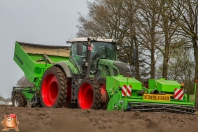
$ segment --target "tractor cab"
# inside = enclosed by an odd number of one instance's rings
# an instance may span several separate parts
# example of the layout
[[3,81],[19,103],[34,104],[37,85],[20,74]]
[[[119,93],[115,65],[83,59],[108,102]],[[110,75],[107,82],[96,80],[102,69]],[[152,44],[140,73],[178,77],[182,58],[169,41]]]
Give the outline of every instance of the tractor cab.
[[[100,39],[90,38],[90,46],[88,41],[87,38],[76,38],[71,40],[70,39],[71,46],[71,50],[70,55],[71,59],[73,59],[83,72],[84,70],[85,72],[87,65],[88,67],[88,63],[90,63],[90,72],[91,75],[95,75],[97,67],[97,63],[98,59],[102,59],[115,60],[117,59],[116,52],[116,44],[114,40],[112,39]],[[90,54],[88,53],[90,50]],[[90,59],[90,62],[89,61]]]

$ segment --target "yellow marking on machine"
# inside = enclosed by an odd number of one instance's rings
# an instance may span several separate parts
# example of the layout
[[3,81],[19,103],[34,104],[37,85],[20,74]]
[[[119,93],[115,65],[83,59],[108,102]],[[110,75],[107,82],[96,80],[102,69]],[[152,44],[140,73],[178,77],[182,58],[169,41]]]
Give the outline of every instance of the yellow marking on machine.
[[164,101],[170,102],[170,95],[164,94],[166,95],[154,94],[144,94],[143,97],[144,100],[151,100]]
[[170,96],[171,97],[175,96],[172,94],[164,94]]

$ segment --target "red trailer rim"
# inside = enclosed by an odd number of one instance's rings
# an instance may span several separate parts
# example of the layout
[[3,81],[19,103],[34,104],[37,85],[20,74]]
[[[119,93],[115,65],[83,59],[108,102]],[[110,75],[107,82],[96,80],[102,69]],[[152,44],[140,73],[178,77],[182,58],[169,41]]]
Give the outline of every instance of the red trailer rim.
[[82,110],[83,109],[90,109],[92,105],[94,97],[94,95],[92,87],[88,82],[84,82],[80,87],[79,89],[78,98],[78,102]]
[[44,104],[49,107],[54,105],[56,101],[58,94],[58,82],[57,77],[53,74],[49,74],[47,75],[46,75],[43,81],[42,86],[42,99]]

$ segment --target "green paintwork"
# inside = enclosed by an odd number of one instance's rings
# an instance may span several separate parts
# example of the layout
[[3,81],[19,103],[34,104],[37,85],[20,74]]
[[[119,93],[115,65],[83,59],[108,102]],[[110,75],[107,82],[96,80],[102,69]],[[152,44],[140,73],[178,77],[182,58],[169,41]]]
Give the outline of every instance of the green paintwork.
[[[16,42],[15,44],[14,59],[14,60],[22,70],[29,81],[35,85],[35,89],[38,90],[40,90],[40,82],[44,73],[46,69],[54,65],[52,64],[50,64],[44,59],[43,54],[38,54],[26,53],[22,46],[21,47],[20,42]],[[71,70],[72,73],[79,73],[79,71],[77,67],[74,63],[69,57],[66,57],[49,55],[48,56],[53,63],[62,62],[63,62],[69,66]],[[22,92],[29,101],[34,95],[35,94],[30,92],[26,89]]]
[[[104,59],[100,59],[96,60],[94,64],[95,68],[101,72],[101,78],[106,78],[106,88],[109,98],[107,110],[127,110],[129,103],[134,102],[146,103],[167,104],[171,104],[191,106],[195,106],[196,94],[196,84],[195,89],[194,95],[189,96],[185,94],[183,100],[179,101],[172,98],[171,97],[170,102],[151,100],[144,100],[142,95],[138,94],[142,91],[149,94],[154,90],[158,90],[160,93],[169,94],[174,94],[174,88],[181,88],[181,84],[175,81],[168,80],[162,79],[164,78],[158,79],[149,79],[149,88],[143,87],[141,82],[131,77],[128,78],[121,75],[119,69],[113,64],[119,61],[113,60]],[[43,56],[43,54],[39,54],[27,53],[25,51],[22,47],[19,42],[16,42],[14,56],[14,60],[23,71],[25,75],[30,82],[34,83],[35,87],[34,89],[25,88],[22,92],[25,95],[26,99],[30,101],[37,91],[38,93],[40,89],[41,80],[45,70],[54,65],[48,63]],[[76,61],[73,61],[69,56],[67,57],[51,55],[47,55],[53,63],[62,62],[67,64],[73,74],[82,73],[81,69]],[[127,97],[122,97],[122,85],[132,85],[132,95]],[[115,75],[115,70],[118,75]],[[94,75],[89,76],[93,77]]]
[[[107,76],[106,79],[106,87],[109,98],[109,101],[107,109],[110,110],[127,110],[128,106],[128,103],[135,102],[143,103],[164,104],[190,106],[195,106],[195,100],[191,98],[194,96],[192,96],[188,97],[185,93],[184,96],[183,100],[176,100],[173,98],[170,99],[170,102],[154,100],[145,100],[144,101],[143,96],[139,96],[138,93],[141,90],[146,89],[142,87],[142,83],[137,80],[134,78],[130,78],[119,76],[115,77],[111,76]],[[160,92],[164,92],[167,94],[174,94],[174,89],[176,88],[180,88],[181,85],[177,82],[176,81],[172,81],[161,79],[156,80],[152,79],[150,80],[150,84],[151,90],[150,88],[144,91],[151,91],[156,88]],[[123,98],[121,87],[122,89],[122,85],[131,85],[132,87],[132,95],[127,97],[125,95]],[[155,84],[158,83],[158,86]]]
[[[35,78],[36,79],[42,80],[41,79],[46,69],[52,66],[53,65],[48,63],[44,60],[43,55],[44,54],[34,54],[26,53],[20,45],[19,41],[18,43],[17,41],[15,45],[14,60],[23,71],[25,75],[29,81],[34,83],[35,82]],[[65,57],[57,56],[48,55],[49,58],[55,63],[59,62],[63,62],[67,64],[70,68],[72,72],[73,73],[77,73],[79,72],[72,62],[69,57]]]
[[130,78],[124,77],[121,75],[117,76],[107,76],[106,79],[106,88],[108,92],[113,91],[111,90],[118,89],[120,86],[120,88],[124,85],[131,85],[133,90],[142,90],[142,86],[141,82],[140,82],[134,78]]
[[[114,68],[118,74],[119,76],[120,74],[120,73],[119,69],[113,64],[117,62],[118,63],[122,63],[122,62],[114,60],[102,59],[101,58],[98,62],[98,70],[101,71],[101,78],[106,78],[106,76],[116,76],[113,71]],[[108,66],[108,70],[107,68]],[[109,69],[109,73],[108,71]]]
[[[106,78],[106,76],[114,76],[113,69],[116,69],[117,72],[119,73],[119,72],[118,68],[114,65],[112,64],[117,61],[114,60],[100,59],[98,63],[98,70],[101,71],[101,78]],[[110,74],[108,74],[108,70],[109,68]],[[108,68],[108,69],[106,68],[107,66]]]
[[36,90],[32,88],[28,88],[28,87],[24,89],[23,90],[22,92],[23,94],[27,100],[31,101],[33,97],[35,94]]
[[165,92],[170,92],[174,91],[175,88],[180,88],[181,86],[181,84],[177,83],[179,82],[168,80],[163,79],[165,78],[161,78],[157,80],[154,79],[150,79],[149,82],[149,88],[152,89],[157,89],[158,91]]

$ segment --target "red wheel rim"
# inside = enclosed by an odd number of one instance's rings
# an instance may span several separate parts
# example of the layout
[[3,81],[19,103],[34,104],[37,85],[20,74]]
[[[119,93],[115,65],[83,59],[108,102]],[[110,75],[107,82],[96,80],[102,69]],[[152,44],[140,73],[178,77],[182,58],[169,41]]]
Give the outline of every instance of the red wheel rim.
[[88,82],[84,82],[80,87],[79,89],[78,98],[78,102],[82,110],[83,109],[90,109],[92,105],[94,97],[94,95],[92,87]]
[[49,107],[54,105],[56,101],[58,94],[58,81],[55,75],[53,74],[49,74],[47,75],[46,75],[43,81],[42,86],[42,99],[44,104]]

